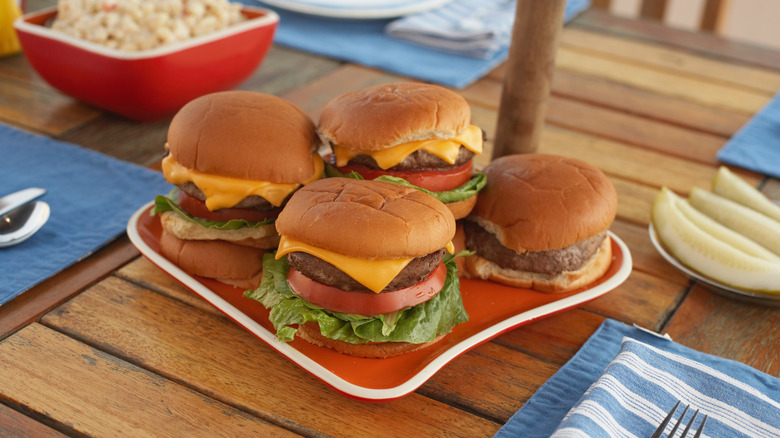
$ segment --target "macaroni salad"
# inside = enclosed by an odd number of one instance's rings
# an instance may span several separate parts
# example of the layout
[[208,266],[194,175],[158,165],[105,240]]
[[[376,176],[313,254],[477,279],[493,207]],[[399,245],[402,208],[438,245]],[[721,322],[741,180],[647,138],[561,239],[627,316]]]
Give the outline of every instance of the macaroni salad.
[[52,25],[52,29],[115,49],[130,51],[146,50],[219,30],[246,19],[241,13],[242,4],[231,3],[227,0],[58,0],[58,14]]

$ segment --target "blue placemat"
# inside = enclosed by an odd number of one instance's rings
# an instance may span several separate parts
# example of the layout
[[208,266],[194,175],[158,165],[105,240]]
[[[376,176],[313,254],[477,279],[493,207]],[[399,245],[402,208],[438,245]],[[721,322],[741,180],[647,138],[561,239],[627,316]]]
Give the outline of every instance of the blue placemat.
[[0,305],[40,282],[87,256],[122,234],[132,213],[159,194],[170,190],[161,173],[113,158],[76,146],[25,132],[0,124],[0,196],[29,187],[43,187],[48,191],[40,200],[47,202],[51,209],[50,219],[39,232],[19,245],[0,249]]
[[[499,50],[487,60],[453,54],[420,46],[385,35],[384,28],[392,19],[372,19],[362,20],[329,18],[292,12],[266,5],[254,0],[239,0],[244,3],[259,5],[275,10],[280,16],[280,23],[275,36],[275,43],[311,53],[371,67],[420,80],[456,88],[463,88],[485,75],[508,57],[508,47]],[[590,6],[590,0],[568,0],[565,13],[566,22]]]
[[780,380],[740,363],[695,351],[662,337],[613,320],[606,320],[574,357],[539,389],[495,436],[500,438],[513,437],[650,436],[679,398],[683,405],[690,404],[709,416],[703,436],[732,437],[780,437]]
[[780,92],[773,97],[773,98],[764,108],[757,113],[736,133],[728,141],[722,149],[718,152],[717,157],[722,162],[740,167],[780,179]]

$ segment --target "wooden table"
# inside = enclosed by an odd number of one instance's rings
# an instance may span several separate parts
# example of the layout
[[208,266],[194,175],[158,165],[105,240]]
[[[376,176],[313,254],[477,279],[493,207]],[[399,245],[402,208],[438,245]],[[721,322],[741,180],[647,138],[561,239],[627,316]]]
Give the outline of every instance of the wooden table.
[[[625,283],[607,295],[576,309],[515,329],[456,358],[411,395],[389,403],[367,404],[342,396],[283,357],[205,303],[138,254],[126,237],[0,308],[0,436],[91,436],[302,435],[367,436],[382,433],[394,436],[492,436],[531,395],[570,358],[607,317],[670,334],[676,341],[702,351],[739,361],[775,376],[780,376],[779,309],[745,303],[715,294],[693,283],[666,263],[652,247],[647,233],[650,205],[662,184],[684,195],[694,186],[707,188],[719,164],[714,156],[724,142],[780,89],[780,53],[707,35],[688,33],[590,11],[574,20],[562,33],[540,152],[578,157],[603,169],[616,186],[619,197],[618,217],[611,229],[629,245],[635,268]],[[85,106],[51,89],[34,73],[22,55],[0,59],[0,121],[143,165],[155,165],[161,158],[168,120],[143,125]],[[241,88],[277,94],[299,105],[315,119],[325,102],[342,92],[404,78],[275,46],[260,69]],[[503,70],[499,68],[462,92],[472,105],[474,123],[487,130],[488,150],[494,137]],[[780,183],[755,173],[733,169],[775,199],[780,199]]]

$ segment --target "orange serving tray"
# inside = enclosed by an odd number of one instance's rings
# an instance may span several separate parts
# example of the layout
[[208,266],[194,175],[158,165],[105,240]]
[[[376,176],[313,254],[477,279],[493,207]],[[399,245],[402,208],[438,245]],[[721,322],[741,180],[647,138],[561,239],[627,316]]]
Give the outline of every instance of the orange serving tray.
[[632,261],[627,246],[611,232],[613,259],[610,267],[603,277],[584,288],[562,294],[552,294],[510,287],[482,280],[461,278],[461,294],[469,320],[457,326],[444,339],[429,347],[393,358],[381,359],[355,358],[309,343],[298,338],[288,343],[278,342],[274,329],[268,318],[268,311],[260,303],[243,297],[243,290],[205,278],[189,275],[159,253],[160,226],[159,217],[150,215],[152,202],[138,209],[128,222],[127,232],[133,244],[152,262],[280,353],[338,391],[348,396],[366,401],[388,401],[402,397],[414,391],[436,372],[460,354],[507,331],[541,318],[576,307],[607,293],[626,280],[632,268]]

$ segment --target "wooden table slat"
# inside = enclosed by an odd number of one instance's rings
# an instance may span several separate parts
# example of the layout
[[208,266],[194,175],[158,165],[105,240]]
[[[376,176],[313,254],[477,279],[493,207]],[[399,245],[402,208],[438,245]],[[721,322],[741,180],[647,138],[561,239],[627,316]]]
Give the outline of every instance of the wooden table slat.
[[[0,384],[5,396],[32,412],[68,427],[75,433],[96,436],[119,436],[129,433],[136,437],[172,436],[260,434],[264,436],[294,436],[289,431],[267,423],[142,369],[38,324],[32,324],[0,343]],[[74,410],[81,413],[76,419],[70,415]]]
[[130,243],[126,237],[122,237],[96,253],[82,262],[66,269],[53,277],[43,281],[0,307],[0,339],[22,326],[35,320],[47,311],[71,297],[88,286],[139,255],[138,251]]
[[633,62],[706,82],[717,83],[773,96],[780,87],[780,72],[760,67],[742,65],[693,54],[682,50],[650,43],[630,40],[602,33],[575,28],[569,28],[562,34],[561,45],[570,49],[599,55],[614,59]]
[[703,352],[736,360],[775,376],[780,376],[780,343],[777,336],[777,330],[780,325],[780,307],[775,307],[743,302],[737,299],[716,294],[701,286],[695,286],[664,328],[675,341]]
[[63,438],[67,436],[31,418],[4,405],[0,404],[0,436],[7,438],[26,438],[30,437],[47,438]]
[[661,70],[654,70],[632,63],[628,63],[605,56],[597,56],[592,54],[561,47],[556,58],[556,68],[585,75],[603,78],[672,97],[678,98],[724,110],[729,110],[748,115],[756,112],[765,106],[771,96],[763,93],[734,88],[730,86],[702,81],[689,77]]
[[[339,395],[224,316],[200,310],[149,291],[115,277],[109,277],[46,315],[41,322],[77,339],[204,394],[213,394],[221,402],[258,416],[265,415],[275,424],[285,424],[293,430],[319,430],[332,435],[364,435],[373,430],[394,430],[400,435],[438,436],[445,430],[450,434],[461,436],[486,436],[495,432],[500,424],[415,394],[394,402],[390,410],[378,405],[368,405]],[[398,424],[399,415],[415,412],[425,408],[431,418],[406,418],[402,424]],[[352,420],[346,425],[335,417],[335,413]],[[498,396],[485,393],[485,404]]]
[[651,42],[662,45],[674,47],[725,62],[738,63],[753,65],[778,71],[780,67],[780,51],[754,44],[741,42],[710,33],[694,32],[667,26],[657,21],[637,20],[628,19],[602,11],[590,9],[571,22],[572,27],[584,28],[625,38]]

